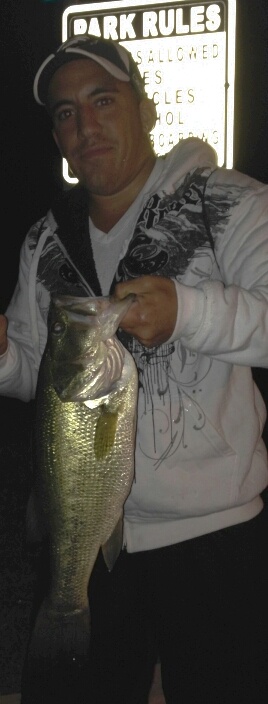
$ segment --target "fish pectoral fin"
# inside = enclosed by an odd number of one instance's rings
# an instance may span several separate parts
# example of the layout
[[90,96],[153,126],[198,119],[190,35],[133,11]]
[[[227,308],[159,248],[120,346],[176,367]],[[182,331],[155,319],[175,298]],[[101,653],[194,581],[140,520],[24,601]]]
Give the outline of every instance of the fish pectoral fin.
[[104,407],[106,406],[102,406],[100,415],[97,421],[96,426],[94,442],[94,450],[96,459],[101,460],[107,456],[111,450],[114,444],[115,437],[117,425],[118,416],[118,412],[111,412]]
[[123,513],[120,517],[111,535],[107,541],[102,545],[102,549],[104,560],[109,571],[111,571],[119,555],[122,548],[123,536]]

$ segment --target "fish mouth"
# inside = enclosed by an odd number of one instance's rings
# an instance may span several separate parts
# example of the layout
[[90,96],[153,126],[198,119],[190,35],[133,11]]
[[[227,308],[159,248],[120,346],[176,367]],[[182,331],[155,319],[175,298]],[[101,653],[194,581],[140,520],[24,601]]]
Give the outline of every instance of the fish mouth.
[[65,295],[61,295],[63,296],[58,296],[53,299],[54,304],[57,308],[64,309],[67,314],[75,313],[82,316],[96,316],[105,310],[110,305],[111,301],[109,296],[98,297],[91,296],[93,297],[77,297]]
[[53,299],[53,303],[56,310],[61,310],[67,316],[68,322],[72,325],[77,325],[85,328],[91,328],[97,330],[98,326],[100,331],[99,339],[105,340],[115,335],[122,319],[130,306],[136,298],[136,294],[129,294],[122,300],[111,297],[113,296],[95,297],[82,297],[60,296]]
[[77,315],[79,320],[86,320],[88,316],[92,316],[92,321],[95,317],[97,322],[101,323],[102,321],[98,317],[103,315],[105,319],[107,316],[121,318],[136,298],[135,294],[131,293],[121,300],[117,299],[112,296],[88,297],[75,297],[66,295],[58,296],[53,299],[53,302],[56,308],[63,309],[70,319],[75,321]]
[[[51,334],[51,366],[52,384],[61,401],[81,402],[104,397],[111,390],[121,377],[125,358],[125,349],[116,336],[116,331],[122,318],[135,298],[132,293],[122,300],[117,300],[110,297],[77,297],[63,296],[53,299],[54,308],[50,326]],[[61,342],[66,334],[68,339],[68,329],[72,332],[63,357]],[[72,352],[76,347],[76,356],[72,358]],[[80,344],[76,343],[80,336]]]

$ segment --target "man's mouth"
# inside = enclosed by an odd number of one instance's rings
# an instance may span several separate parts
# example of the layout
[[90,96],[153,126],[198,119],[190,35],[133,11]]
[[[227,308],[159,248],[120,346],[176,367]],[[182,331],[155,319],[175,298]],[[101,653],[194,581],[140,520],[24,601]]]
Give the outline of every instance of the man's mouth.
[[110,145],[106,144],[100,144],[96,145],[89,145],[82,147],[84,148],[79,149],[78,154],[77,154],[80,159],[85,160],[85,159],[89,160],[100,157],[107,154],[112,148]]

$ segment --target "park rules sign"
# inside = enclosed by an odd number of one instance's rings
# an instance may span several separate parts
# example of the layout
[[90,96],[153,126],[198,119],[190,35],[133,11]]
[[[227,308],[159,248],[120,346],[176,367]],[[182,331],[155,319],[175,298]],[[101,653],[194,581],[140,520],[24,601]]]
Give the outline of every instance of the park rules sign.
[[[190,136],[196,136],[212,145],[217,153],[219,166],[233,167],[234,86],[235,70],[235,32],[236,0],[222,0],[216,3],[183,0],[179,2],[148,0],[144,2],[137,0],[113,0],[109,2],[95,2],[70,6],[64,12],[62,18],[62,41],[74,36],[91,34],[119,42],[131,52],[144,79],[148,96],[154,100],[157,110],[157,120],[151,138],[156,154],[162,155],[170,151],[177,142]],[[63,168],[64,178],[71,183],[77,181],[68,174],[68,165],[64,163]]]

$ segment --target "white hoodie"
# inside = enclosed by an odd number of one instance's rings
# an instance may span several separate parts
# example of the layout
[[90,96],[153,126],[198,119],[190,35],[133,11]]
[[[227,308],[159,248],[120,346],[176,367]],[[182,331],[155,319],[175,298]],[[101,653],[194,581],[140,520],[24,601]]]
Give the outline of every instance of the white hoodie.
[[[132,339],[126,343],[134,356],[140,374],[135,479],[125,506],[124,541],[129,551],[138,551],[174,543],[252,518],[262,509],[261,493],[268,483],[267,453],[261,436],[266,416],[265,404],[252,378],[251,366],[266,367],[268,361],[268,186],[236,171],[216,168],[213,149],[198,140],[190,139],[180,143],[164,158],[159,159],[143,190],[124,218],[128,235],[122,242],[123,254],[115,277],[117,281],[148,273],[172,277],[176,284],[178,299],[178,318],[172,337],[165,345],[148,350]],[[28,400],[34,397],[38,370],[47,335],[46,320],[50,297],[43,278],[38,277],[40,256],[58,246],[62,256],[69,257],[57,235],[55,219],[51,212],[31,229],[22,247],[18,284],[7,310],[9,322],[9,345],[7,353],[0,358],[0,394]],[[80,276],[84,295],[92,295],[90,285]],[[121,221],[111,232],[111,247],[115,232],[124,231]],[[204,226],[204,203],[211,235]]]

